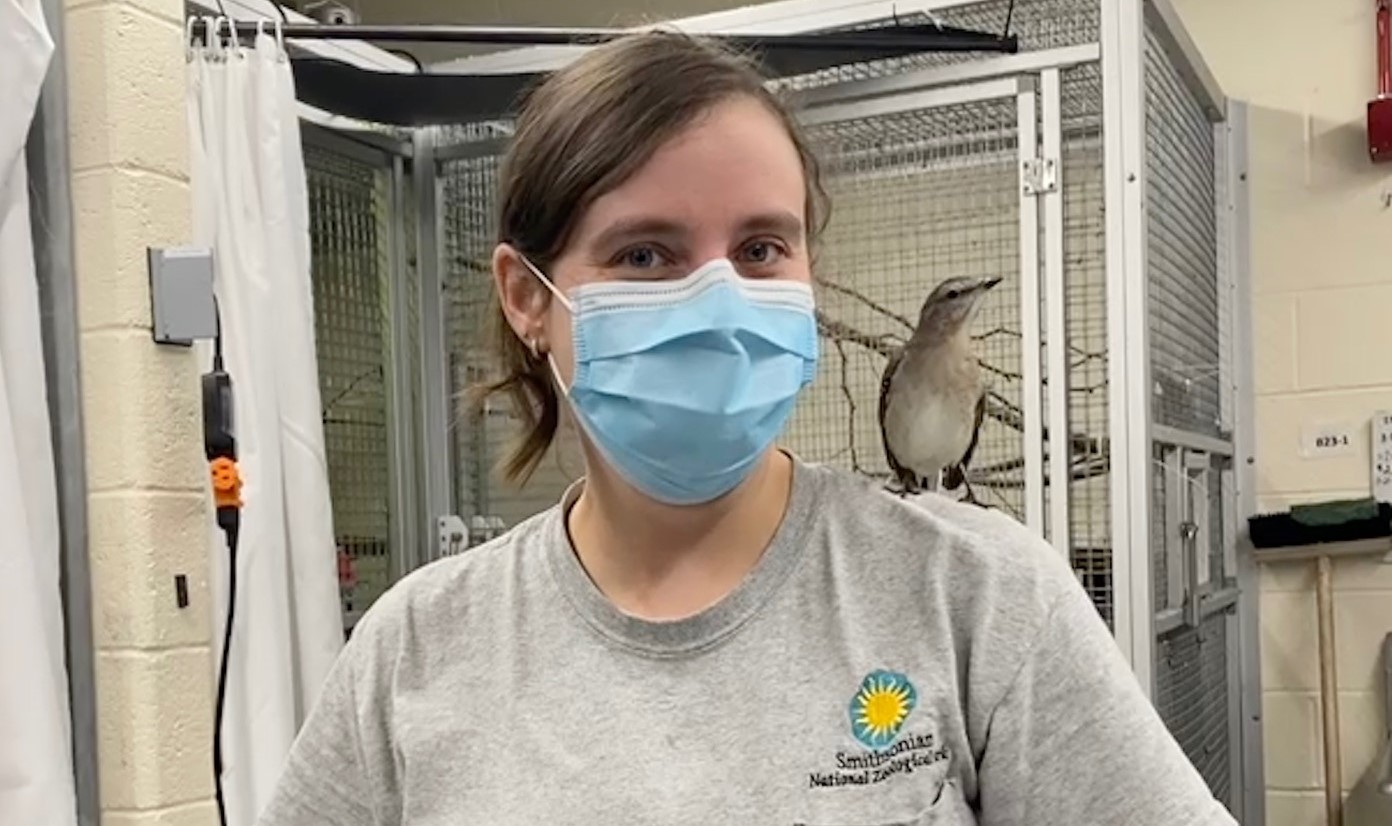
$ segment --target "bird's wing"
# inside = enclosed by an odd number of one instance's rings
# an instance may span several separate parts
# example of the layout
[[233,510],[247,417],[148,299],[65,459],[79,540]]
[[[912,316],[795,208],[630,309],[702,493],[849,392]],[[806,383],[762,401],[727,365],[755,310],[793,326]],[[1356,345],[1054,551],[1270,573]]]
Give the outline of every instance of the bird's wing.
[[966,472],[977,444],[986,409],[987,396],[984,390],[979,396],[975,407],[973,428],[970,442],[964,454],[958,463],[948,468],[945,473],[944,480],[944,487],[949,490],[954,490],[966,481]]
[[889,443],[889,439],[885,424],[894,376],[903,358],[904,350],[900,348],[891,355],[882,374],[878,410],[878,421],[881,432],[884,452],[886,460],[890,468],[899,479],[910,478],[913,474],[899,464]]

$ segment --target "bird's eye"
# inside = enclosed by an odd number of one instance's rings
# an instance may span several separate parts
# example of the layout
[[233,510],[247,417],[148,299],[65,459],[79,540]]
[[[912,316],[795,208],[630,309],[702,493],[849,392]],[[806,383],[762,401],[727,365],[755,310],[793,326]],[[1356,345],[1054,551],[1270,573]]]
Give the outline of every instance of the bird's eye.
[[960,293],[957,289],[950,289],[947,294],[947,298],[951,300],[959,297]]

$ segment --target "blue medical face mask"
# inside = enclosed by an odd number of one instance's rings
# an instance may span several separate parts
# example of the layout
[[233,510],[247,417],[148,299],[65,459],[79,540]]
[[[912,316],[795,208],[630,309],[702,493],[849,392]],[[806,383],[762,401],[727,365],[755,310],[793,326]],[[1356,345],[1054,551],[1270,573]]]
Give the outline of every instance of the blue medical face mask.
[[[727,259],[713,260],[678,281],[609,281],[581,285],[568,297],[525,258],[524,263],[572,314],[575,372],[566,394],[583,429],[604,458],[625,480],[654,500],[678,506],[708,502],[736,488],[783,430],[800,391],[815,375],[818,348],[813,295],[806,283],[744,279]],[[551,360],[558,384],[565,385]]]

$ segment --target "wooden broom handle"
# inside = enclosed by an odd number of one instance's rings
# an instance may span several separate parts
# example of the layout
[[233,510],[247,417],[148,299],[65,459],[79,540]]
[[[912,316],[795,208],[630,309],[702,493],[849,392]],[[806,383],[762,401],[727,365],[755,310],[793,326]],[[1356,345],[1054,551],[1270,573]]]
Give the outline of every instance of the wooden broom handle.
[[1342,782],[1337,678],[1333,603],[1332,562],[1328,555],[1320,555],[1317,561],[1317,597],[1319,648],[1318,653],[1320,673],[1326,808],[1328,826],[1343,826]]

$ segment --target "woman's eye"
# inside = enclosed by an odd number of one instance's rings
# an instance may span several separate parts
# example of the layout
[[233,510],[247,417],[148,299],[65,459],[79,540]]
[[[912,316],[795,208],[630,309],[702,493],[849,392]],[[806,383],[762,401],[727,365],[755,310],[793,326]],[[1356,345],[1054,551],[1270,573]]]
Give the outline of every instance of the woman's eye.
[[765,241],[756,241],[745,246],[741,253],[741,257],[749,263],[760,265],[766,265],[776,262],[783,254],[782,249],[773,242]]
[[636,269],[647,269],[662,265],[664,261],[663,256],[655,249],[651,247],[635,247],[621,253],[619,260],[622,265]]

